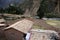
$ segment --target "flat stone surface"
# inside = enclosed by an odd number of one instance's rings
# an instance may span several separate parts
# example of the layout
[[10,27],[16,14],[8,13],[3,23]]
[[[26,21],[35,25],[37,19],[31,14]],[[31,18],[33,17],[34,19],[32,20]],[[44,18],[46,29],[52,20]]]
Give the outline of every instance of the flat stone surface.
[[[36,30],[35,31],[33,30],[31,32],[30,40],[55,40],[55,39],[53,39],[55,34],[55,37],[57,37],[57,35],[56,32],[53,31],[49,31],[49,30]],[[52,34],[52,33],[54,33]],[[48,32],[49,31],[49,32]],[[52,35],[52,36],[51,36]],[[52,39],[51,39],[52,38]]]
[[15,29],[24,33],[27,33],[31,28],[33,24],[33,22],[25,19],[20,21],[19,21],[14,24],[13,24],[10,26],[4,29],[12,28],[11,27]]

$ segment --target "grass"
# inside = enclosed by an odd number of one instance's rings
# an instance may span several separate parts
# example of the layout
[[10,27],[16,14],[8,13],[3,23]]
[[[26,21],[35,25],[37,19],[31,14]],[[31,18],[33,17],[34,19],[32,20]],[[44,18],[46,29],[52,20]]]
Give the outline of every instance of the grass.
[[41,29],[45,30],[45,28],[38,25],[33,25],[33,27],[31,28],[36,29]]
[[60,29],[60,21],[56,20],[46,20],[46,23],[55,27],[59,27]]

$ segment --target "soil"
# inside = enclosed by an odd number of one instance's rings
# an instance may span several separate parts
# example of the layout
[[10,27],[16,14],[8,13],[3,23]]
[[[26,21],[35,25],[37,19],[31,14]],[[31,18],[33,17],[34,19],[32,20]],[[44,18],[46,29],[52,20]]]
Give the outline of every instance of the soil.
[[[38,25],[46,29],[47,30],[53,30],[57,32],[58,32],[58,33],[60,37],[60,29],[52,26],[46,23],[45,20],[41,19],[37,19],[29,18],[23,18],[26,19],[30,20],[34,22],[34,24]],[[15,20],[17,21],[8,22],[9,26],[10,25],[20,20]],[[22,19],[21,18],[21,20],[22,20]]]
[[37,25],[41,25],[40,26],[45,28],[47,30],[53,30],[57,32],[58,32],[58,33],[60,37],[60,29],[52,26],[46,23],[45,20],[41,19],[37,19],[29,18],[25,18],[32,21]]

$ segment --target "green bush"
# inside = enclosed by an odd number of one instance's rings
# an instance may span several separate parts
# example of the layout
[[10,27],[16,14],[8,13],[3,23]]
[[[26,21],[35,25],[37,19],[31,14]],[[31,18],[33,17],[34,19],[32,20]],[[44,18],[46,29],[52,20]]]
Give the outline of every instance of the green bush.
[[20,14],[21,15],[25,12],[19,7],[9,5],[9,7],[4,9],[2,8],[0,8],[0,13],[6,13],[15,14]]
[[45,13],[45,17],[50,18],[60,18],[60,15],[57,13],[52,13],[54,12],[50,13]]
[[38,9],[37,15],[41,18],[46,17],[51,18],[60,17],[59,13],[54,13],[54,10],[57,4],[55,3],[57,3],[56,0],[53,1],[53,0],[48,1],[50,0],[42,0],[42,2],[40,4],[39,11]]

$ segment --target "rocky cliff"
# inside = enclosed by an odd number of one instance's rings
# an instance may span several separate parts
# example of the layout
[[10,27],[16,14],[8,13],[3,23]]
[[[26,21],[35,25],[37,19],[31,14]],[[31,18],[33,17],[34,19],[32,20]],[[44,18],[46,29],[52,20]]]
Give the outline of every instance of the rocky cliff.
[[[25,10],[24,16],[25,15],[33,16],[37,15],[37,12],[39,8],[41,3],[43,0],[25,0],[25,2],[19,6],[24,10]],[[48,7],[47,7],[50,12],[54,12],[54,13],[58,12],[58,13],[60,12],[59,9],[60,11],[59,6],[59,2],[60,4],[59,0],[46,0],[46,2],[48,5]],[[60,15],[60,14],[57,14],[59,15]]]
[[[1,7],[2,3],[6,6],[8,4],[16,4],[14,5],[18,6],[25,11],[24,15],[34,16],[37,15],[37,12],[41,5],[40,5],[43,0],[16,0],[18,1],[14,0],[7,0],[9,1],[6,0],[4,1],[0,1],[0,5]],[[45,0],[43,1],[47,1],[46,2],[48,5],[47,9],[51,12],[53,12],[57,14],[57,12],[59,16],[60,14],[60,0]],[[6,3],[3,3],[4,2]],[[3,7],[4,7],[4,6],[3,5]],[[44,9],[43,8],[43,10],[44,10]]]
[[36,13],[39,8],[41,0],[27,0],[22,4],[19,6],[24,10],[25,10],[24,16],[25,15],[28,16],[26,15],[33,16],[34,16],[38,13]]

